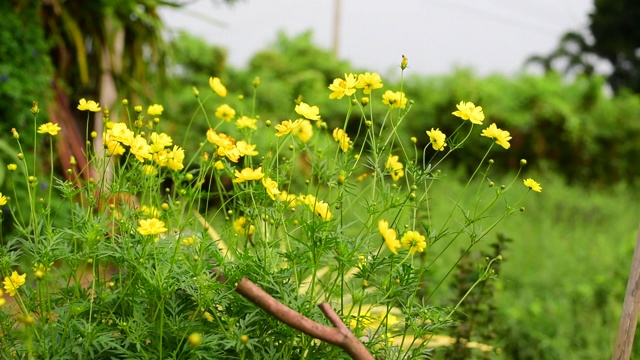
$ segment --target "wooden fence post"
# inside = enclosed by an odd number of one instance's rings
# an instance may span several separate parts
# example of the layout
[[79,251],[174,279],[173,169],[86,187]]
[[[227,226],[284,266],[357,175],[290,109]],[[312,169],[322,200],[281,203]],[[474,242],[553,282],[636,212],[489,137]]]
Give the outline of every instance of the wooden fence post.
[[623,309],[615,345],[613,352],[612,360],[629,360],[631,354],[635,332],[638,321],[638,317],[640,310],[640,228],[639,230],[635,248],[632,263],[624,300]]

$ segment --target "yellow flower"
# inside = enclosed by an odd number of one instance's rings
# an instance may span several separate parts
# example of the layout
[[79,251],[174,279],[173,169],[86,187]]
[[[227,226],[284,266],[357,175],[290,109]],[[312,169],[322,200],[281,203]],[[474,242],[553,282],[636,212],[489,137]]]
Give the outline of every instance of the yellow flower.
[[139,225],[140,225],[137,229],[138,233],[142,235],[156,235],[169,231],[165,227],[165,223],[157,218],[152,218],[150,219],[143,219],[139,220]]
[[313,135],[313,127],[310,122],[311,121],[304,119],[306,120],[301,120],[300,124],[294,129],[293,129],[292,133],[298,137],[302,142],[306,142],[310,140]]
[[17,164],[14,164],[12,163],[7,165],[7,169],[10,171],[15,171],[17,168]]
[[209,82],[209,84],[212,89],[218,96],[222,97],[226,97],[227,93],[227,88],[223,85],[218,77],[210,77]]
[[229,122],[235,117],[236,113],[234,109],[228,105],[227,104],[223,104],[217,108],[215,112],[215,116],[227,122]]
[[531,178],[530,178],[523,180],[524,185],[530,189],[537,192],[541,192],[542,190],[541,185],[537,182]]
[[255,150],[256,146],[256,145],[249,144],[245,141],[241,140],[236,143],[236,147],[239,152],[240,156],[254,156],[258,155],[258,151]]
[[166,166],[170,169],[175,171],[182,170],[184,167],[183,162],[185,157],[184,150],[180,146],[174,145],[173,149],[167,152],[167,162]]
[[7,204],[8,200],[8,198],[0,192],[0,206],[3,206]]
[[248,116],[243,116],[238,119],[237,118],[236,124],[239,130],[240,129],[245,128],[249,128],[255,130],[257,129],[257,119],[246,117]]
[[333,132],[333,137],[338,143],[339,141],[340,148],[345,152],[349,150],[350,144],[349,146],[350,139],[344,130],[343,130],[339,128],[335,128]]
[[279,200],[287,204],[287,206],[291,208],[296,206],[297,204],[297,198],[298,197],[293,194],[289,194],[286,190],[282,190],[279,195]]
[[235,233],[241,235],[250,235],[254,233],[255,227],[254,225],[250,225],[247,220],[244,216],[241,216],[233,222],[233,228]]
[[153,153],[161,151],[163,148],[168,147],[172,145],[172,138],[168,135],[164,133],[159,134],[155,132],[153,132],[149,137],[152,143],[150,151],[151,152]]
[[139,161],[144,162],[144,159],[151,159],[152,155],[149,153],[150,147],[147,142],[142,136],[138,135],[132,140],[130,147],[130,153],[134,155]]
[[218,146],[217,153],[220,156],[226,156],[230,160],[234,162],[238,162],[240,155],[239,151],[235,145],[235,139],[232,137],[223,133],[217,133],[214,129],[209,129],[207,133],[207,140],[212,143]]
[[311,106],[303,102],[300,102],[299,104],[295,106],[295,112],[300,115],[310,120],[318,120],[320,119],[319,110],[318,106]]
[[42,134],[47,133],[53,136],[57,135],[57,134],[61,129],[58,125],[51,122],[46,123],[40,126],[39,127],[37,132]]
[[452,114],[465,120],[470,120],[474,124],[482,125],[485,116],[481,106],[476,106],[471,102],[466,102],[462,101],[456,105],[458,110],[452,113]]
[[219,171],[224,169],[224,163],[223,165],[222,161],[219,160],[214,163],[214,168]]
[[385,170],[391,174],[393,180],[396,181],[402,177],[404,176],[403,165],[399,160],[399,156],[389,156],[389,158],[388,158],[385,166]]
[[385,241],[386,245],[392,253],[397,254],[397,250],[401,247],[401,243],[397,238],[397,234],[395,230],[389,227],[389,223],[385,220],[379,220],[378,224],[378,228]]
[[373,90],[378,89],[383,87],[383,84],[379,74],[375,72],[373,73],[366,72],[363,74],[359,74],[357,79],[356,88],[363,88],[363,94],[370,94]]
[[444,133],[442,133],[439,129],[435,129],[434,131],[433,127],[431,130],[426,132],[430,139],[430,143],[431,143],[434,150],[444,151],[446,146],[447,145],[445,141],[446,137]]
[[102,109],[99,106],[99,104],[92,100],[88,100],[88,101],[83,98],[79,100],[79,104],[77,107],[78,110],[85,111],[98,112]]
[[301,195],[297,197],[302,203],[306,205],[317,215],[324,221],[328,221],[332,219],[333,216],[330,210],[329,206],[325,201],[317,200],[314,195],[309,194],[307,195]]
[[121,143],[121,144],[129,146],[134,138],[134,132],[128,129],[126,123],[113,123],[112,128],[107,131],[107,133],[112,139]]
[[410,254],[414,254],[417,252],[423,252],[427,245],[425,236],[421,235],[418,231],[406,231],[401,240],[401,242],[404,247],[409,249]]
[[262,172],[262,167],[258,167],[258,168],[254,170],[250,168],[246,168],[244,169],[240,172],[236,170],[235,173],[235,179],[232,181],[235,183],[240,183],[245,181],[258,180],[262,179],[265,176]]
[[266,190],[268,194],[271,198],[272,200],[276,200],[275,195],[281,194],[280,193],[280,189],[279,191],[277,182],[268,177],[262,179],[262,183]]
[[481,136],[483,136],[495,139],[497,144],[501,145],[503,148],[508,149],[511,147],[508,141],[512,139],[509,132],[502,130],[497,127],[495,123],[493,123],[487,128],[482,131]]
[[154,116],[162,115],[162,113],[164,109],[162,105],[157,104],[153,104],[148,107],[147,112],[148,115],[156,115]]
[[25,283],[26,279],[26,274],[19,275],[17,271],[13,271],[10,277],[5,277],[4,282],[4,288],[7,293],[11,296],[15,296],[17,289]]
[[406,108],[407,101],[407,97],[404,93],[400,91],[395,92],[388,90],[382,95],[383,103],[388,105],[392,108],[402,108],[402,109]]
[[115,156],[124,154],[125,150],[125,148],[118,141],[114,140],[112,136],[109,136],[106,132],[105,135],[105,143],[104,145],[107,150],[108,154],[111,155]]
[[345,96],[350,96],[354,94],[356,90],[355,88],[357,82],[356,78],[354,74],[345,74],[345,79],[338,78],[334,79],[333,83],[328,87],[332,92],[329,96],[330,99],[340,99]]
[[153,165],[146,164],[148,165],[143,165],[142,169],[143,169],[144,174],[150,176],[155,175],[158,173],[158,169]]
[[302,123],[301,119],[298,119],[294,121],[288,120],[284,120],[281,124],[275,125],[275,129],[277,130],[276,136],[279,137],[286,135],[290,133],[298,127]]

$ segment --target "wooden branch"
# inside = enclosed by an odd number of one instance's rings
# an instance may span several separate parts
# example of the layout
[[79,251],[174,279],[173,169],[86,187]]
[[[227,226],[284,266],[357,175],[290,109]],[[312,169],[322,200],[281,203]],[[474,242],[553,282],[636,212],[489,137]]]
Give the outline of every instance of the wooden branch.
[[[242,278],[234,290],[280,321],[310,336],[337,346],[343,349],[355,360],[373,360],[373,357],[366,348],[345,325],[328,303],[324,302],[318,305],[321,310],[334,327],[331,327],[320,324],[306,317],[283,304],[278,301],[248,279]],[[226,283],[226,278],[218,272],[215,272],[218,281]]]
[[631,352],[640,310],[640,228],[638,234],[635,248],[623,306],[623,311],[621,316],[619,328],[615,345],[612,357],[613,360],[626,360],[630,359]]

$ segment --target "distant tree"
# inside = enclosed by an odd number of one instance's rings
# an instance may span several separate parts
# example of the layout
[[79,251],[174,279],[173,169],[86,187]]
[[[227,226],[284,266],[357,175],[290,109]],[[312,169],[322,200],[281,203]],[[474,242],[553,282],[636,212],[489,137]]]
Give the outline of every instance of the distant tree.
[[594,0],[594,11],[589,15],[590,21],[588,28],[588,34],[576,31],[569,31],[562,36],[556,49],[547,55],[535,55],[526,60],[525,66],[536,64],[541,66],[545,72],[553,71],[568,74],[582,73],[589,76],[595,74],[595,64],[599,61],[605,61],[611,65],[612,71],[607,75],[607,82],[616,93],[625,88],[637,93],[640,92],[640,28],[637,24],[640,17],[640,2],[633,0]]

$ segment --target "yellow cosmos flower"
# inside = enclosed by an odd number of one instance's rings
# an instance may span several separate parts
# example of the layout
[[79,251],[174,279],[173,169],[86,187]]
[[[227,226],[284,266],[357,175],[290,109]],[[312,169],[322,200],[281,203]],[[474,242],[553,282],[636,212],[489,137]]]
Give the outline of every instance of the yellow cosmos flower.
[[462,101],[456,105],[458,110],[452,113],[452,114],[465,120],[470,120],[474,124],[481,125],[485,118],[481,105],[476,107],[472,102],[466,102]]
[[395,230],[389,227],[389,223],[385,220],[380,220],[378,223],[378,227],[379,231],[383,237],[386,245],[393,254],[398,254],[397,250],[401,248],[401,243],[397,238],[397,234]]
[[7,293],[11,296],[15,296],[17,289],[21,286],[26,282],[26,274],[19,275],[17,271],[13,271],[10,277],[5,277],[4,282],[4,288]]
[[143,219],[139,220],[139,226],[137,229],[138,233],[142,235],[156,235],[169,231],[165,227],[165,223],[157,218],[153,218],[149,219]]
[[247,219],[243,216],[241,216],[233,222],[233,228],[235,233],[241,235],[250,235],[254,233],[255,227],[254,225],[248,223]]
[[14,171],[17,170],[17,164],[14,164],[12,163],[7,165],[7,169],[10,171]]
[[314,195],[309,194],[307,195],[302,195],[298,196],[298,200],[302,203],[306,205],[318,216],[324,221],[328,221],[332,219],[333,215],[330,210],[329,204],[323,201],[317,199]]
[[126,123],[113,123],[112,127],[106,132],[110,135],[112,139],[119,142],[124,145],[130,146],[130,145],[134,138],[134,132],[128,129]]
[[537,192],[541,192],[542,190],[542,188],[540,184],[533,179],[532,178],[528,178],[523,181],[524,185],[530,189]]
[[433,127],[431,130],[426,132],[429,137],[431,143],[434,150],[444,151],[447,144],[445,143],[446,138],[445,134],[440,131],[439,129],[435,129],[434,131]]
[[375,72],[373,73],[366,72],[363,74],[359,74],[357,79],[356,88],[362,88],[364,94],[370,94],[373,90],[378,89],[383,87],[383,84],[379,74]]
[[497,127],[495,123],[493,123],[487,128],[482,131],[481,136],[492,138],[496,140],[496,143],[506,149],[510,149],[510,145],[508,141],[512,139],[509,132],[502,130]]
[[246,168],[244,169],[240,172],[236,170],[235,173],[235,179],[232,181],[235,183],[240,183],[245,181],[258,180],[262,179],[265,176],[262,172],[262,167],[258,167],[257,169]]
[[349,144],[350,140],[350,139],[346,133],[345,131],[340,128],[336,128],[333,132],[333,137],[339,144],[339,145],[343,152],[349,151],[348,150],[350,146]]
[[300,115],[310,120],[318,120],[320,119],[319,110],[318,106],[311,106],[303,102],[300,102],[299,104],[295,106],[295,112]]
[[210,77],[209,82],[209,84],[212,89],[218,96],[222,97],[226,97],[227,95],[227,90],[218,77]]
[[238,128],[238,129],[247,128],[255,130],[257,129],[257,119],[246,117],[248,116],[242,116],[236,120],[236,124]]
[[409,250],[410,254],[414,254],[417,252],[423,252],[427,245],[425,236],[421,235],[418,231],[406,231],[401,240],[402,245]]
[[165,133],[161,133],[159,134],[155,132],[153,132],[149,137],[152,143],[150,152],[154,153],[162,150],[163,148],[168,147],[172,145],[172,138],[168,135]]
[[7,204],[8,200],[8,198],[0,192],[0,206],[3,206]]
[[105,133],[105,138],[104,145],[107,150],[108,154],[114,156],[118,156],[124,154],[125,150],[125,149],[120,143],[109,136]]
[[47,133],[53,136],[57,135],[58,133],[61,129],[58,125],[51,122],[46,123],[40,126],[39,127],[37,132],[43,134]]
[[207,140],[212,143],[218,146],[217,153],[220,156],[226,156],[230,160],[234,162],[238,162],[240,155],[239,151],[235,145],[235,139],[232,137],[223,133],[218,133],[212,129],[207,130]]
[[229,122],[235,117],[236,113],[234,109],[228,105],[227,104],[223,104],[217,108],[215,112],[215,116],[227,122]]
[[332,92],[329,96],[330,99],[340,99],[345,96],[350,96],[354,94],[356,90],[355,88],[357,82],[356,78],[354,74],[345,74],[345,79],[338,78],[334,79],[333,83],[328,87]]
[[393,180],[396,181],[400,179],[400,178],[404,176],[403,165],[399,160],[399,156],[389,156],[389,158],[388,158],[385,166],[385,170],[391,174]]
[[277,182],[268,177],[262,179],[262,183],[266,190],[268,194],[271,198],[272,200],[276,200],[276,195],[280,194],[280,189],[279,191]]
[[150,159],[153,157],[150,153],[150,147],[147,143],[146,139],[139,135],[133,139],[130,145],[130,153],[134,155],[139,161],[144,162],[145,159]]
[[310,121],[305,119],[300,122],[299,126],[298,126],[294,129],[293,129],[292,133],[298,137],[301,141],[306,143],[310,140],[313,135],[313,127],[310,122]]
[[214,163],[214,168],[219,171],[223,170],[225,167],[222,161],[219,160]]
[[291,208],[296,206],[298,197],[296,195],[288,193],[286,190],[281,190],[279,196],[279,200],[285,203]]
[[249,144],[245,141],[241,140],[236,143],[236,147],[239,152],[240,156],[255,156],[259,154],[255,149],[256,145]]
[[162,115],[162,113],[164,109],[162,105],[157,104],[153,104],[148,107],[147,112],[148,115],[157,116]]
[[298,119],[294,121],[288,120],[284,120],[281,124],[275,125],[275,129],[277,130],[276,136],[279,137],[286,135],[290,133],[298,127],[302,123],[302,119]]
[[390,90],[386,90],[382,97],[383,103],[388,105],[392,108],[402,108],[402,109],[406,108],[407,100],[408,102],[406,95],[400,91],[394,92]]
[[88,100],[88,101],[83,98],[79,100],[79,104],[77,107],[78,110],[84,111],[99,112],[101,109],[99,105],[99,104],[92,100]]
[[179,146],[174,145],[173,149],[167,152],[167,163],[166,165],[169,169],[177,171],[182,170],[184,167],[183,163],[185,156],[184,149]]

